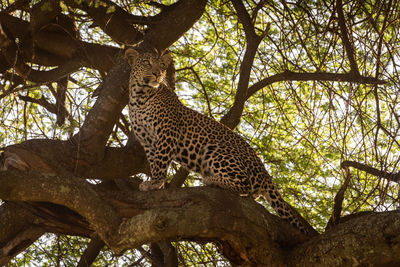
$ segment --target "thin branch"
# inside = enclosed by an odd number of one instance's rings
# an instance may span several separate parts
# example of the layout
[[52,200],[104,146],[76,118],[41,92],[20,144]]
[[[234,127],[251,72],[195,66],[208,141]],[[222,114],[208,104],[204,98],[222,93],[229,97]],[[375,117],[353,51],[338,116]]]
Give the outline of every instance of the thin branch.
[[377,177],[381,177],[390,181],[394,182],[399,183],[400,179],[400,172],[395,173],[391,173],[380,170],[377,169],[365,164],[353,161],[344,161],[341,163],[341,167],[344,168],[352,167],[365,172],[369,174],[373,175]]
[[351,178],[351,174],[348,168],[345,168],[345,180],[342,186],[341,186],[334,199],[334,206],[331,217],[330,218],[326,227],[326,230],[339,223],[342,209],[342,206],[344,198],[344,194],[349,184]]
[[[66,106],[57,107],[57,105],[49,102],[48,101],[44,96],[40,96],[42,97],[38,99],[34,98],[28,96],[18,95],[19,99],[20,99],[27,102],[35,103],[43,107],[50,112],[57,115],[60,111],[59,108],[63,109],[62,112],[68,116],[68,113],[65,107]],[[65,120],[65,116],[64,114],[64,118]],[[58,123],[58,118],[57,121]]]
[[[43,66],[49,66],[51,67],[64,65],[75,58],[79,60],[82,66],[98,69],[101,72],[108,72],[115,62],[115,57],[121,50],[116,47],[91,43],[79,40],[66,31],[61,33],[50,31],[45,29],[35,33],[35,43],[32,48],[28,45],[24,45],[19,47],[14,45],[14,49],[8,48],[9,51],[2,51],[3,54],[8,53],[8,59],[6,60],[7,66],[1,61],[2,68],[8,69],[14,67],[15,63],[16,50],[24,57],[21,63],[29,62]],[[0,22],[4,28],[8,29],[9,34],[0,33],[0,46],[7,47],[2,41],[2,36],[6,36],[9,41],[17,39],[21,40],[25,40],[30,33],[26,31],[30,28],[30,22],[0,12]],[[24,73],[22,67],[18,70]],[[29,39],[24,42],[33,42]],[[98,55],[102,55],[100,58]]]
[[339,74],[341,73],[328,73],[324,72],[308,73],[299,73],[286,70],[287,71],[273,75],[262,80],[252,85],[248,90],[248,97],[252,96],[255,93],[259,90],[271,84],[276,82],[287,81],[326,81],[349,82],[365,84],[382,84],[386,83],[386,81],[371,77],[368,77],[359,75],[355,75],[351,73]]
[[209,116],[209,117],[213,118],[212,113],[212,111],[209,97],[206,89],[205,86],[201,80],[201,79],[198,73],[194,70],[193,66],[186,68],[190,70],[195,76],[201,86],[202,89],[206,100]]
[[337,0],[336,3],[336,9],[338,16],[339,28],[340,26],[341,31],[341,35],[344,47],[345,47],[346,53],[350,63],[351,72],[357,75],[360,75],[358,65],[356,61],[356,57],[353,45],[350,40],[350,35],[348,31],[346,26],[346,22],[343,9],[343,5],[342,0]]
[[16,10],[21,9],[26,5],[28,5],[30,2],[30,0],[18,0],[16,1],[8,6],[8,7],[1,11],[3,13],[8,13],[8,14]]
[[164,9],[168,7],[168,5],[166,5],[153,1],[151,1],[147,4],[149,5],[159,9]]
[[258,14],[259,10],[261,10],[266,4],[267,0],[260,0],[259,3],[258,2],[255,8],[254,7],[253,13],[251,17],[252,22],[254,23]]
[[43,83],[55,81],[77,70],[82,66],[80,57],[73,58],[67,61],[61,65],[57,68],[47,71],[41,71],[35,70],[29,67],[25,62],[23,56],[15,41],[6,27],[2,26],[0,28],[0,48],[2,48],[2,52],[8,62],[10,66],[12,66],[17,74],[23,78],[38,83]]
[[65,105],[67,88],[68,84],[68,76],[67,76],[58,81],[57,80],[57,84],[56,101],[56,106],[57,124],[61,127],[64,123],[65,119],[68,115],[68,112]]
[[232,3],[237,13],[240,22],[243,26],[245,31],[247,43],[245,52],[240,67],[240,75],[235,97],[234,104],[221,120],[221,122],[227,126],[232,129],[236,127],[239,123],[241,118],[245,103],[247,99],[246,97],[248,93],[248,86],[250,78],[250,74],[252,69],[254,59],[259,45],[263,37],[264,36],[259,36],[255,33],[254,26],[250,17],[242,2],[238,0],[231,0]]

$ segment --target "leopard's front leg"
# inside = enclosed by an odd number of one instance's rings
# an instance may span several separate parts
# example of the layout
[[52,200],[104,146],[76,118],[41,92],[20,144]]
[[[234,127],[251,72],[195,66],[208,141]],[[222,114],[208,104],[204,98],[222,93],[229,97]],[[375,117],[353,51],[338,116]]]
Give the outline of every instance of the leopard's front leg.
[[171,138],[160,138],[153,147],[145,147],[145,151],[148,162],[149,161],[151,173],[151,180],[142,182],[139,186],[139,191],[145,191],[163,189],[165,186],[168,168],[170,163],[173,159],[174,151],[174,142],[171,142]]

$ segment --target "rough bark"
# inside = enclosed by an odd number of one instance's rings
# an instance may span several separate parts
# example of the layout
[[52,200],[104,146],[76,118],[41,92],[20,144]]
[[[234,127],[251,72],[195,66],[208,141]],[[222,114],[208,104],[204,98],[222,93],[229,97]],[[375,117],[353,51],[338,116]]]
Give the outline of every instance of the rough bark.
[[400,246],[400,215],[398,211],[391,211],[393,212],[372,213],[352,219],[334,227],[322,235],[297,247],[291,252],[291,256],[288,262],[289,266],[399,266],[400,262],[399,252]]

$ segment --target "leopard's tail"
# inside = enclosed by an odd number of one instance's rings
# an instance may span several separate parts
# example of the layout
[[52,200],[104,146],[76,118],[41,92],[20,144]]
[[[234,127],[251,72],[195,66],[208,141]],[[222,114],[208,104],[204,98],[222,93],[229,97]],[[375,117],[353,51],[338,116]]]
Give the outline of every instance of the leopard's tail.
[[287,221],[292,225],[297,228],[307,236],[314,236],[319,234],[297,211],[297,210],[287,203],[281,196],[278,191],[273,184],[274,183],[269,183],[267,189],[265,189],[261,192],[261,196],[269,203],[278,215],[278,216]]

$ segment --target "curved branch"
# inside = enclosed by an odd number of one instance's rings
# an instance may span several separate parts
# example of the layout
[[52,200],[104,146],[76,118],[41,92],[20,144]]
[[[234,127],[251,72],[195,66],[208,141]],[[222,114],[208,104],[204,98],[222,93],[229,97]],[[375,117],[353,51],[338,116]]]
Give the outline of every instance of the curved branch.
[[[65,119],[65,117],[69,117],[68,111],[66,110],[65,106],[61,105],[57,105],[49,102],[48,101],[43,95],[40,99],[30,97],[28,96],[18,95],[19,99],[20,99],[27,102],[35,103],[42,106],[43,107],[50,112],[57,115],[57,124],[61,126],[63,123]],[[63,118],[63,119],[60,125],[59,123],[59,114],[62,114]]]
[[61,13],[61,9],[60,6],[59,1],[55,0],[42,0],[34,5],[31,9],[30,12],[30,20],[31,28],[33,33],[40,31],[40,29],[44,26],[49,24],[55,18]]
[[345,74],[337,73],[316,72],[314,73],[298,73],[287,70],[283,72],[273,75],[262,80],[256,83],[249,87],[247,99],[259,90],[273,83],[283,81],[326,81],[349,82],[365,84],[385,84],[386,81],[376,78],[363,76],[359,75],[355,75],[351,73],[343,73]]
[[[225,190],[203,187],[161,190],[149,192],[127,191],[122,192],[117,188],[107,186],[91,185],[94,191],[102,197],[102,201],[110,203],[120,216],[126,218],[121,226],[117,228],[118,234],[113,247],[117,252],[146,243],[156,242],[162,239],[177,241],[210,241],[218,243],[224,256],[236,265],[263,266],[345,266],[355,262],[361,265],[394,266],[400,262],[400,254],[396,253],[398,249],[400,237],[400,213],[396,211],[380,213],[372,212],[358,216],[354,216],[333,227],[328,231],[305,242],[304,236],[295,229],[276,216],[269,214],[265,209],[250,198],[240,197]],[[52,227],[60,232],[65,225],[60,223],[60,227]],[[55,209],[56,214],[61,210]],[[76,220],[81,221],[80,215]],[[93,230],[87,229],[89,233]]]
[[263,37],[259,36],[255,33],[253,24],[249,15],[245,8],[243,2],[236,0],[232,0],[232,3],[238,15],[240,22],[244,27],[247,43],[245,52],[240,67],[240,73],[238,85],[233,106],[230,109],[224,116],[221,120],[221,124],[222,123],[233,129],[239,124],[248,94],[248,86],[250,78],[250,74],[252,69],[254,59],[259,45]]
[[254,38],[258,38],[255,32],[253,22],[242,1],[238,0],[231,0],[236,12],[245,32],[246,37],[248,42],[250,42],[250,39]]
[[20,232],[0,248],[0,263],[3,267],[10,260],[14,257],[24,249],[25,249],[38,239],[38,238],[44,234],[44,230],[41,228],[32,226],[27,228]]
[[128,82],[130,71],[129,65],[125,59],[121,58],[110,71],[104,80],[97,100],[87,116],[80,130],[72,139],[79,149],[79,153],[91,164],[97,162],[103,158],[104,154],[104,148],[115,124],[119,117],[122,110],[126,105],[128,101]]

